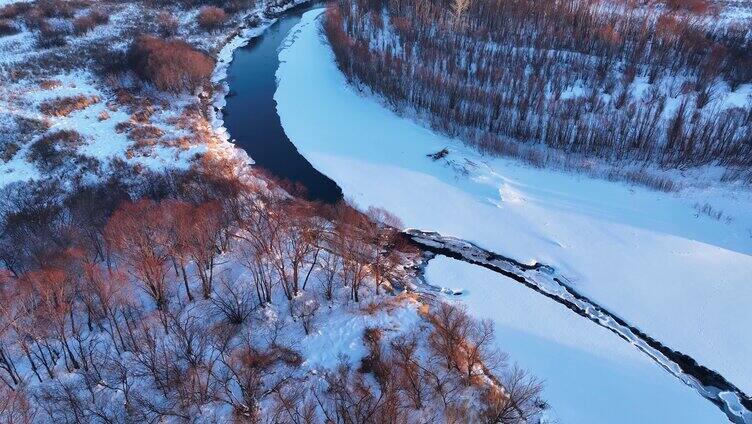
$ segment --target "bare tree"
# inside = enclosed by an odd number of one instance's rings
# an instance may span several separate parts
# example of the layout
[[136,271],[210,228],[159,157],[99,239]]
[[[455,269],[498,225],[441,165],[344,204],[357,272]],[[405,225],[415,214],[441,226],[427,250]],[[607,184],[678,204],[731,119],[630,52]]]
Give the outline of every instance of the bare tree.
[[64,351],[62,357],[69,372],[73,369],[79,369],[80,365],[70,346],[68,338],[68,329],[75,331],[75,323],[73,314],[74,290],[72,276],[60,269],[43,269],[39,271],[29,272],[22,277],[23,284],[30,288],[39,301],[36,308],[35,325],[49,330],[49,334],[53,335],[61,345]]
[[190,252],[191,250],[190,246],[192,241],[192,230],[194,221],[193,214],[193,207],[189,203],[175,200],[171,200],[163,203],[161,207],[164,212],[168,217],[168,228],[172,241],[169,245],[170,254],[175,270],[176,276],[182,276],[184,287],[189,301],[193,301],[193,296],[190,289],[188,275],[186,268],[191,256]]
[[465,13],[469,8],[471,3],[470,0],[452,0],[450,5],[451,11],[454,17],[456,24],[459,24]]
[[37,414],[36,408],[29,402],[25,387],[10,388],[0,384],[0,421],[7,424],[32,424]]
[[275,246],[280,243],[281,232],[276,221],[269,216],[266,205],[259,200],[247,203],[241,224],[242,231],[234,235],[240,242],[237,248],[239,262],[247,268],[252,276],[259,304],[272,303],[273,288],[278,282],[278,267],[273,264],[272,257],[275,253]]
[[336,369],[325,374],[325,386],[315,393],[319,407],[327,422],[338,424],[356,423],[365,424],[384,422],[394,422],[390,420],[380,421],[379,410],[383,407],[387,400],[385,393],[373,390],[362,374],[354,372],[348,361],[342,360]]
[[109,244],[116,252],[119,258],[128,266],[128,270],[141,282],[146,293],[151,296],[160,312],[165,309],[168,301],[169,286],[171,282],[168,278],[167,266],[170,256],[170,247],[172,243],[164,212],[155,202],[148,200],[141,200],[135,203],[126,203],[112,215],[105,229],[106,238]]
[[232,282],[224,275],[220,280],[220,286],[211,300],[216,310],[232,325],[239,325],[244,323],[249,317],[256,306],[253,301],[251,287],[238,280]]
[[229,356],[221,358],[225,371],[220,380],[222,384],[222,390],[219,399],[233,408],[236,417],[240,422],[255,423],[261,419],[260,402],[266,398],[279,393],[286,386],[295,381],[292,368],[300,365],[300,355],[288,348],[273,345],[270,349],[264,349],[254,346],[250,339],[246,338],[243,345]]
[[397,383],[403,393],[409,401],[411,406],[416,409],[422,409],[428,397],[427,379],[424,377],[418,355],[418,337],[414,334],[410,334],[393,340],[391,344],[391,348],[393,355],[394,366],[400,371],[397,374]]
[[366,212],[366,214],[372,222],[371,226],[367,228],[369,234],[368,238],[373,246],[371,262],[370,266],[376,287],[376,294],[379,295],[379,289],[385,281],[394,281],[397,277],[397,271],[401,265],[401,260],[397,247],[400,242],[400,231],[403,226],[402,221],[395,215],[381,208],[370,207]]
[[[712,103],[712,87],[727,85],[732,90],[752,80],[752,56],[748,54],[749,27],[710,23],[713,9],[707,0],[629,3],[604,8],[604,1],[574,0],[547,2],[524,0],[501,2],[455,0],[444,2],[418,0],[408,5],[402,0],[341,0],[328,5],[324,27],[339,67],[347,77],[370,87],[397,109],[416,108],[434,129],[460,139],[486,153],[512,156],[538,166],[549,164],[576,168],[577,160],[595,158],[610,163],[636,160],[671,167],[719,164],[735,169],[750,166],[749,107],[683,117],[664,114],[668,100],[675,97],[697,111]],[[646,96],[631,85],[638,78],[645,78],[654,92]],[[634,181],[654,188],[668,189],[667,183],[648,182],[643,175]],[[681,89],[671,89],[672,81],[684,81]],[[380,24],[384,15],[391,25]],[[551,147],[544,152],[535,145]],[[572,90],[585,92],[572,96]]]
[[205,299],[210,298],[213,286],[214,268],[216,264],[216,259],[221,250],[223,237],[226,230],[225,226],[226,222],[222,218],[222,210],[219,204],[214,202],[208,202],[192,207],[191,223],[186,222],[183,228],[189,231],[187,247],[190,254],[195,263],[198,275],[202,284],[202,292]]
[[308,204],[295,202],[284,209],[284,214],[274,214],[272,219],[278,220],[281,236],[273,247],[277,254],[272,259],[276,265],[284,292],[288,300],[296,297],[304,284],[301,280],[304,268],[307,264],[310,270],[314,266],[320,249],[318,246],[321,233],[320,219],[313,215],[313,211]]
[[431,312],[429,318],[433,325],[433,330],[429,336],[429,345],[435,353],[443,358],[444,362],[444,366],[448,369],[454,368],[460,371],[460,364],[462,360],[462,347],[471,329],[472,323],[470,318],[463,307],[456,306],[446,302],[439,302]]
[[343,284],[350,287],[351,299],[356,302],[360,302],[360,291],[368,275],[368,267],[373,256],[373,247],[369,242],[366,231],[371,225],[367,218],[358,211],[344,203],[340,203],[337,208],[337,214],[333,237],[331,244],[335,253],[343,259],[340,269],[340,278]]
[[321,291],[326,301],[331,302],[334,297],[335,287],[342,270],[342,258],[339,256],[329,251],[325,251],[320,256],[319,262],[321,270],[317,276],[320,286]]
[[117,269],[104,272],[98,264],[84,264],[84,280],[79,296],[85,306],[89,319],[96,323],[98,327],[108,335],[112,342],[114,348],[119,354],[121,350],[129,350],[129,346],[122,321],[123,312],[125,307],[134,304],[133,289],[123,271]]
[[480,412],[485,423],[527,423],[531,421],[547,408],[547,404],[540,398],[542,387],[541,383],[519,368],[515,366],[502,377],[502,387],[496,386],[491,386],[487,388],[483,396],[484,409]]
[[309,335],[314,326],[315,318],[319,308],[318,300],[314,296],[306,295],[302,295],[290,300],[291,316],[300,321],[306,335]]
[[480,376],[487,375],[490,370],[498,369],[506,360],[506,356],[499,352],[494,343],[494,331],[493,322],[489,320],[477,320],[473,319],[470,324],[470,327],[461,346],[460,352],[465,373],[466,384],[471,385],[475,377]]

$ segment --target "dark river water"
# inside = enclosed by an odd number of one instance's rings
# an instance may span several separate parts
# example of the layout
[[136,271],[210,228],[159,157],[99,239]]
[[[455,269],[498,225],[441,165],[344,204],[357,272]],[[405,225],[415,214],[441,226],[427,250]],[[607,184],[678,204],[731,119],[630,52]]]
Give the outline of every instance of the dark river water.
[[278,52],[288,33],[299,21],[303,13],[311,9],[313,5],[298,7],[285,13],[269,28],[262,35],[251,40],[248,45],[235,51],[233,60],[228,70],[228,82],[231,89],[224,112],[225,125],[237,145],[245,150],[257,165],[279,179],[298,184],[305,188],[305,198],[331,203],[342,199],[342,191],[335,182],[315,169],[298,151],[285,134],[276,111],[276,103],[273,98],[276,90],[276,81],[275,74],[279,64]]

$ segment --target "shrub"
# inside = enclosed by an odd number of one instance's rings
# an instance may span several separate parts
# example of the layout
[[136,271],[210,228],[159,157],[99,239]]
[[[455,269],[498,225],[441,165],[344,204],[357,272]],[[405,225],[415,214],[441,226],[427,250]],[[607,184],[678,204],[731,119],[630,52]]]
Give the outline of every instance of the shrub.
[[97,24],[91,15],[85,15],[77,18],[73,21],[73,27],[75,35],[82,35],[87,33],[97,26]]
[[82,35],[87,33],[93,29],[96,25],[96,24],[92,17],[88,15],[77,17],[73,22],[74,33],[77,35]]
[[61,97],[44,101],[40,106],[40,111],[46,115],[55,116],[67,116],[75,111],[82,110],[100,101],[97,96],[74,95],[76,96],[65,97]]
[[127,51],[121,50],[111,44],[99,44],[96,49],[91,49],[89,56],[90,60],[89,65],[92,72],[98,75],[103,82],[115,90],[122,88],[124,81],[122,78],[128,70],[127,57]]
[[708,13],[711,9],[711,3],[707,0],[666,0],[665,3],[667,7],[671,10],[685,10],[697,14],[704,14]]
[[172,92],[193,91],[207,82],[214,68],[214,60],[181,40],[166,40],[151,36],[141,36],[130,47],[128,55],[128,62],[131,69],[143,80],[154,85],[158,89]]
[[18,27],[13,24],[10,20],[6,19],[0,19],[0,37],[5,36],[12,35],[18,33],[19,31]]
[[30,28],[41,29],[48,18],[71,19],[73,18],[77,10],[88,5],[87,0],[40,0],[36,2],[28,2],[16,3],[0,8],[0,19],[13,19],[20,18]]
[[157,127],[152,125],[142,125],[140,126],[136,126],[131,129],[128,135],[128,138],[135,141],[141,141],[154,140],[160,138],[164,135],[163,131]]
[[38,35],[37,44],[38,47],[44,49],[48,48],[61,47],[67,45],[66,36],[68,32],[66,28],[59,26],[52,25],[46,22],[40,23],[40,30]]
[[256,2],[252,0],[230,0],[223,3],[223,9],[229,13],[236,13],[242,10],[247,9]]
[[74,16],[77,6],[81,6],[75,2],[60,0],[39,0],[36,4],[37,10],[44,16],[50,18],[50,17],[63,18],[71,18]]
[[32,9],[23,15],[22,20],[28,28],[33,29],[41,30],[47,23],[47,19],[36,9]]
[[225,22],[227,18],[227,15],[223,9],[217,7],[211,6],[203,7],[198,16],[198,23],[200,27],[207,31],[214,30],[222,26]]
[[168,11],[163,11],[158,14],[157,19],[157,26],[158,24],[160,34],[165,37],[169,37],[174,36],[177,32],[178,26],[178,22]]
[[41,137],[30,146],[29,159],[38,164],[42,170],[49,171],[59,167],[65,162],[66,158],[74,154],[76,148],[82,144],[83,140],[82,136],[78,132],[71,130],[62,130],[47,134]]
[[21,2],[6,5],[0,8],[0,19],[14,19],[27,12],[31,7],[31,3]]
[[97,25],[103,25],[109,23],[109,15],[105,12],[101,10],[92,10],[89,15],[94,21]]
[[86,15],[80,16],[73,21],[73,26],[75,34],[82,35],[92,30],[94,27],[105,24],[109,22],[109,16],[101,11],[96,10]]
[[0,145],[0,160],[4,162],[10,161],[20,149],[20,147],[18,144],[11,141],[7,141]]
[[18,129],[19,133],[24,135],[31,134],[36,134],[41,133],[48,130],[50,125],[44,120],[22,116],[16,116],[15,119],[16,128]]

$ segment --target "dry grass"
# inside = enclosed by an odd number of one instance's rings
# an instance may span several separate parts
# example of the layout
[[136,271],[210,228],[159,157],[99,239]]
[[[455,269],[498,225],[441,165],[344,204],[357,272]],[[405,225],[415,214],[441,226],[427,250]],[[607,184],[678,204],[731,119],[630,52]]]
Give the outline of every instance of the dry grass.
[[607,173],[607,179],[614,181],[624,181],[654,190],[668,193],[678,191],[681,187],[680,185],[670,178],[664,176],[651,174],[650,172],[634,170],[624,171],[615,170]]
[[65,97],[61,97],[45,101],[40,106],[40,111],[46,115],[59,117],[64,116],[68,116],[75,111],[82,110],[100,101],[99,96],[74,95],[76,96]]
[[366,303],[360,306],[359,310],[362,314],[369,315],[373,315],[382,311],[390,313],[404,306],[407,298],[399,297],[393,297],[373,297]]
[[132,122],[128,121],[123,121],[115,125],[115,131],[118,133],[122,133],[131,131],[134,127],[135,126]]
[[170,117],[166,119],[166,123],[175,127],[178,129],[189,131],[193,133],[198,133],[202,132],[201,124],[203,116],[200,109],[191,104],[190,106],[184,108],[180,115],[176,117]]
[[152,125],[142,125],[133,127],[129,132],[128,138],[134,141],[138,142],[146,140],[156,140],[160,138],[164,135],[164,131],[157,127]]
[[131,116],[131,121],[139,123],[148,123],[155,112],[155,108],[150,102],[146,102],[146,104],[141,105],[138,110],[135,111]]
[[59,88],[62,86],[62,82],[58,80],[52,79],[45,79],[39,83],[39,87],[44,90],[50,90]]
[[695,203],[694,208],[697,212],[699,216],[699,214],[705,215],[717,221],[720,221],[729,224],[735,220],[732,216],[724,214],[723,210],[714,208],[712,205],[707,202],[701,205],[700,203]]
[[186,151],[192,146],[198,144],[200,140],[195,137],[178,137],[161,141],[160,144],[165,147]]

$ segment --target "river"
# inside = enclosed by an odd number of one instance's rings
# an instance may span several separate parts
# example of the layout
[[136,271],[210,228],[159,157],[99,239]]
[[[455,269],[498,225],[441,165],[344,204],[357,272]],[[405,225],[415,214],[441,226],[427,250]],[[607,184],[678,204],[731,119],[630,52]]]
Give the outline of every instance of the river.
[[279,65],[278,51],[287,34],[300,20],[302,15],[313,6],[303,5],[287,11],[261,35],[250,40],[249,44],[235,51],[232,64],[228,70],[227,81],[231,89],[224,111],[225,126],[234,139],[236,144],[244,149],[255,162],[276,178],[303,186],[309,199],[331,203],[342,199],[342,190],[335,182],[314,168],[298,151],[286,135],[281,125],[273,97],[276,89],[275,73]]

